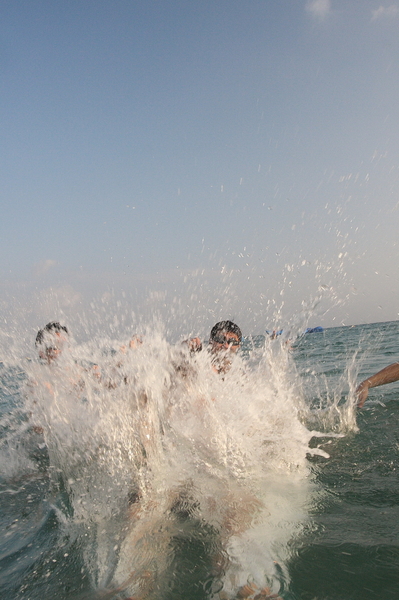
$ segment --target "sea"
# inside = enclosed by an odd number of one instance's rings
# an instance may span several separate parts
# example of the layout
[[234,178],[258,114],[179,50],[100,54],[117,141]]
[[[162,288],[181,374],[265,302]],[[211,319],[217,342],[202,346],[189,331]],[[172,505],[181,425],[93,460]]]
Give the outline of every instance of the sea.
[[130,349],[125,340],[103,337],[80,343],[71,342],[52,366],[39,362],[32,340],[30,351],[2,341],[0,371],[0,599],[5,600],[205,600],[242,598],[298,600],[399,600],[399,382],[372,389],[362,410],[356,409],[355,390],[358,382],[399,359],[399,321],[391,322],[329,328],[311,333],[247,336],[233,362],[221,373],[214,373],[211,354],[205,350],[191,355],[185,345],[169,342],[164,332],[150,329]]

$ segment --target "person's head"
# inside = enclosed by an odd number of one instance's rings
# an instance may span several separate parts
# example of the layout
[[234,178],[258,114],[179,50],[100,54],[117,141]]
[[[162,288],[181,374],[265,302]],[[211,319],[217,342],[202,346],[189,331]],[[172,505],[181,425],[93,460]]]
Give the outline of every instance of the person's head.
[[49,322],[44,328],[39,330],[36,337],[35,345],[38,350],[40,358],[50,363],[56,359],[62,353],[64,345],[67,340],[69,335],[67,327],[63,326],[58,322]]
[[242,339],[242,334],[240,329],[236,324],[231,321],[221,321],[214,325],[211,331],[209,342],[212,347],[212,352],[218,352],[224,350],[224,351],[237,352]]

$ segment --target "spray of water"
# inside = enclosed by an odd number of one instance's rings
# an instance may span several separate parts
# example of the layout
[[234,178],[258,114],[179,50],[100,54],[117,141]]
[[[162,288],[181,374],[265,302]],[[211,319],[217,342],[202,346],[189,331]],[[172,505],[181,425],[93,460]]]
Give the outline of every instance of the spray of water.
[[64,490],[69,517],[74,527],[81,525],[89,538],[83,553],[95,587],[124,586],[132,593],[143,593],[157,581],[160,586],[173,559],[173,541],[183,519],[204,523],[214,532],[214,581],[223,580],[224,592],[231,595],[250,580],[258,587],[281,585],[281,574],[276,575],[275,561],[284,566],[284,547],[303,518],[309,494],[310,480],[306,457],[310,435],[299,419],[296,405],[295,372],[291,373],[287,352],[283,349],[274,356],[265,348],[251,352],[247,363],[238,356],[223,377],[213,371],[210,354],[205,351],[192,358],[183,346],[171,347],[160,333],[146,334],[143,343],[127,349],[115,340],[101,340],[65,351],[55,364],[30,363],[26,393],[26,410],[36,428],[41,427],[48,450],[53,487]]
[[[220,373],[215,372],[212,355],[206,350],[191,355],[185,345],[167,343],[162,326],[141,327],[142,337],[131,345],[120,339],[104,334],[79,346],[72,340],[55,362],[24,361],[19,406],[14,409],[24,415],[17,426],[10,425],[10,440],[38,436],[47,456],[40,468],[49,479],[50,501],[65,536],[78,545],[96,597],[160,598],[172,589],[179,574],[178,555],[183,542],[191,548],[202,543],[207,575],[202,578],[206,597],[222,598],[248,597],[260,594],[283,593],[289,582],[287,567],[292,539],[301,534],[307,522],[309,510],[318,492],[307,459],[308,454],[328,455],[319,448],[310,448],[310,440],[319,433],[306,426],[310,413],[290,350],[293,333],[276,339],[247,340],[238,356]],[[27,472],[38,457],[19,454]]]

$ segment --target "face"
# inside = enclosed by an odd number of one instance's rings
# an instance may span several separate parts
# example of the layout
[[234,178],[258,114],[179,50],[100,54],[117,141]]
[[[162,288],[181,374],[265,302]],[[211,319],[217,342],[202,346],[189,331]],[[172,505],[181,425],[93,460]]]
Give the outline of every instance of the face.
[[45,341],[46,344],[43,350],[39,350],[39,355],[41,359],[49,363],[53,362],[55,360],[59,357],[62,352],[67,339],[63,334],[57,331],[58,332],[51,332],[47,337]]
[[231,332],[221,331],[211,340],[212,348],[212,352],[214,353],[223,351],[226,352],[236,353],[240,346],[240,342],[237,334]]

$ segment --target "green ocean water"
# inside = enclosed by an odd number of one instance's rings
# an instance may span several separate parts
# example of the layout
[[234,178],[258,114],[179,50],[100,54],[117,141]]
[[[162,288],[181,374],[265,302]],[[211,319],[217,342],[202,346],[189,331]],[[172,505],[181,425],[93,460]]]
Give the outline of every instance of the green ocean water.
[[[304,599],[330,599],[399,598],[399,384],[394,383],[370,390],[368,401],[357,417],[358,430],[333,441],[328,445],[329,458],[326,462],[318,459],[313,462],[317,479],[327,494],[313,512],[314,531],[302,546],[296,548],[290,566],[293,597]],[[329,329],[323,333],[305,337],[299,345],[296,360],[300,369],[305,370],[312,364],[318,376],[323,375],[330,391],[340,387],[340,378],[355,351],[360,370],[358,382],[399,359],[399,326],[397,322]]]
[[[270,491],[268,513],[274,524],[266,524],[239,549],[246,566],[263,559],[251,545],[262,536],[260,546],[275,562],[273,591],[286,600],[352,600],[399,598],[399,383],[372,389],[363,410],[354,413],[350,390],[361,380],[399,358],[399,321],[330,329],[300,336],[289,351],[261,336],[246,341],[243,360],[256,382],[255,392],[267,378],[283,379],[289,371],[298,392],[293,401],[295,413],[287,433],[279,421],[292,418],[285,404],[285,383],[276,383],[267,398],[266,408],[280,411],[277,418],[262,407],[262,398],[259,394],[259,414],[251,414],[256,428],[258,421],[273,422],[272,432],[278,429],[280,438],[274,441],[267,466],[259,459],[259,469],[270,468],[266,477]],[[114,433],[118,426],[113,410],[96,412],[96,422],[82,423],[87,406],[96,403],[95,391],[85,397],[81,412],[66,405],[64,426],[71,429],[57,430],[57,452],[52,451],[51,442],[32,430],[23,390],[30,373],[22,358],[5,359],[0,366],[1,381],[0,476],[0,594],[2,600],[39,599],[132,598],[132,592],[115,583],[129,506],[129,489],[124,485],[125,438],[118,439],[118,482],[108,458],[104,431]],[[215,569],[215,552],[228,553],[217,539],[217,528],[189,506],[175,511],[174,528],[165,545],[162,532],[168,528],[169,518],[156,522],[145,546],[138,544],[134,551],[137,556],[155,547],[156,551],[149,564],[153,564],[163,551],[167,558],[161,582],[152,588],[145,597],[166,600],[217,598],[224,578],[223,568]],[[287,439],[300,424],[317,435],[309,435],[309,449],[320,448],[321,455],[302,451],[302,441],[290,448]],[[287,453],[298,454],[299,480],[292,465],[283,474],[281,465]],[[231,411],[239,410],[240,393],[226,377],[232,398]],[[146,381],[154,389],[162,384],[164,376]],[[259,374],[264,346],[268,366]],[[79,433],[73,440],[61,438],[65,431]],[[45,405],[43,418],[51,420],[50,405]],[[89,447],[95,434],[97,443],[95,453]],[[115,403],[126,400],[113,391]],[[283,355],[290,365],[280,369]],[[241,430],[237,424],[237,438]]]

